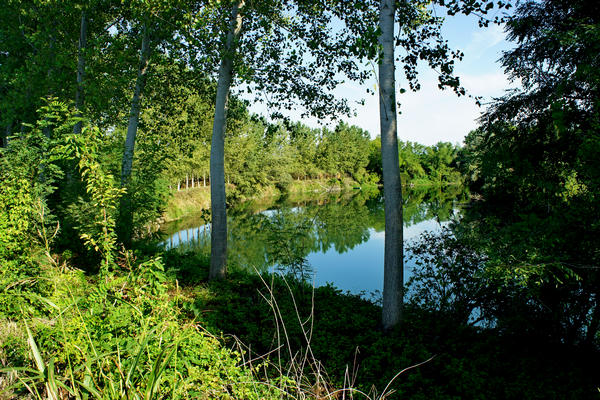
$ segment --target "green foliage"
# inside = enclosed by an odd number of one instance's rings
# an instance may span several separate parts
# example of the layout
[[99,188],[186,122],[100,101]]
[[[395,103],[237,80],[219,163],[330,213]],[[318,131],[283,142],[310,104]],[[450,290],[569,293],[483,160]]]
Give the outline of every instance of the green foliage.
[[[225,4],[124,4],[96,2],[6,2],[0,10],[0,129],[12,136],[0,151],[0,362],[10,381],[9,396],[47,398],[261,398],[323,397],[320,359],[331,374],[327,382],[341,388],[349,377],[362,389],[384,388],[398,371],[437,355],[432,361],[401,375],[388,387],[404,398],[586,398],[597,392],[595,369],[600,321],[598,262],[599,125],[598,120],[598,7],[593,1],[526,1],[508,22],[509,34],[518,44],[502,58],[507,71],[524,84],[524,91],[509,94],[491,107],[480,128],[469,135],[464,150],[445,142],[431,146],[399,143],[401,177],[411,185],[436,184],[436,192],[408,191],[403,214],[408,225],[436,216],[444,221],[452,214],[454,189],[444,185],[460,182],[459,165],[486,201],[468,209],[462,225],[440,236],[427,235],[411,249],[419,263],[409,290],[406,322],[401,331],[385,336],[378,331],[379,307],[357,296],[344,295],[330,286],[313,290],[302,280],[234,273],[231,280],[206,284],[208,257],[178,249],[159,254],[118,253],[115,222],[121,190],[116,182],[142,24],[150,26],[156,47],[144,102],[130,189],[137,240],[161,214],[172,189],[210,181],[208,164],[215,83],[209,76],[218,63]],[[368,74],[356,70],[354,56],[375,60],[378,56],[375,2],[326,3],[302,2],[258,2],[245,5],[246,28],[235,60],[239,78],[252,93],[272,92],[267,105],[294,108],[293,96],[305,101],[309,112],[323,117],[347,110],[346,104],[328,94],[343,74],[362,81]],[[342,123],[333,129],[313,129],[286,121],[272,123],[251,114],[239,96],[230,97],[225,160],[230,199],[250,198],[269,186],[291,193],[307,179],[322,178],[302,187],[324,191],[346,185],[350,177],[364,189],[376,183],[381,171],[380,141],[359,128]],[[286,208],[274,213],[242,216],[233,221],[231,262],[263,268],[276,263],[303,277],[307,254],[316,249],[345,251],[366,240],[370,228],[384,230],[371,216],[382,212],[381,202],[361,194],[341,203],[322,199],[300,211]],[[416,71],[421,60],[440,70],[440,84],[465,94],[453,72],[453,60],[462,58],[440,38],[441,21],[427,2],[399,3],[397,44],[407,50],[400,56],[410,89],[419,89]],[[82,86],[74,80],[81,11],[91,14],[88,48],[83,51],[86,77]],[[86,98],[78,113],[92,121],[80,135],[71,135],[77,119],[68,105],[79,86]],[[450,12],[487,12],[491,2],[438,1]],[[243,337],[254,352],[231,350],[232,341],[221,337],[223,331]],[[71,267],[93,270],[99,257],[101,276],[87,276]],[[249,361],[271,349],[274,363]],[[333,35],[332,20],[350,28]],[[352,377],[343,374],[348,363],[359,369]],[[206,235],[195,245],[207,249]],[[186,198],[188,208],[198,205]]]
[[[417,143],[400,141],[398,145],[399,161],[400,172],[403,184],[411,186],[428,185],[437,185],[462,184],[462,177],[458,167],[460,147],[447,142],[440,142],[432,146],[427,146]],[[368,170],[381,176],[382,174],[381,153],[381,139],[378,137],[371,141],[368,156]]]
[[104,169],[100,161],[100,150],[102,143],[102,135],[99,129],[95,127],[86,128],[80,135],[69,135],[65,137],[65,143],[63,151],[78,161],[78,168],[86,187],[86,199],[80,197],[77,202],[70,205],[67,211],[74,216],[80,237],[88,248],[98,252],[103,259],[100,269],[101,275],[106,275],[114,265],[117,245],[117,238],[115,230],[116,224],[116,217],[119,199],[124,190],[118,187],[112,174]]
[[[229,281],[214,282],[204,287],[196,287],[189,308],[194,315],[207,322],[209,330],[231,332],[248,344],[257,355],[269,352],[282,365],[309,354],[320,362],[333,388],[342,388],[349,379],[357,388],[375,398],[374,387],[382,391],[397,373],[406,368],[428,360],[423,366],[402,373],[388,387],[393,396],[421,399],[475,398],[545,398],[554,396],[579,397],[591,396],[596,390],[595,379],[591,370],[596,354],[570,353],[570,348],[536,338],[505,336],[501,330],[485,330],[463,324],[449,308],[438,309],[435,302],[420,303],[426,307],[415,306],[416,300],[406,306],[406,318],[401,329],[385,336],[378,328],[381,308],[358,296],[344,294],[330,286],[313,289],[309,284],[294,279],[232,272]],[[450,301],[449,305],[464,315],[459,302]],[[456,283],[456,294],[461,290],[460,281]],[[455,257],[455,266],[459,267],[461,260]]]
[[323,129],[319,140],[319,144],[317,150],[317,165],[329,175],[335,175],[339,173],[344,173],[353,176],[355,180],[361,179],[368,161],[369,133],[357,127],[348,125],[342,122],[338,124],[334,130]]
[[47,232],[56,232],[59,227],[59,223],[48,206],[49,198],[56,190],[56,181],[64,175],[56,162],[64,157],[56,150],[60,135],[66,130],[72,129],[72,123],[69,119],[66,105],[54,99],[49,99],[39,111],[39,118],[34,125],[25,126],[22,134],[11,139],[8,147],[0,150],[0,263],[0,278],[1,296],[6,305],[0,312],[4,315],[12,315],[20,310],[20,292],[43,293],[45,284],[36,278],[39,273],[39,263],[34,260],[40,255],[35,251],[42,245],[48,257],[53,236]]
[[54,162],[62,157],[55,149],[60,136],[64,131],[72,127],[72,123],[66,120],[67,108],[65,104],[50,98],[38,112],[39,117],[35,125],[26,125],[24,131],[20,136],[12,138],[8,147],[2,150],[0,161],[0,176],[2,183],[0,190],[0,194],[2,201],[0,212],[0,240],[2,244],[0,252],[0,257],[7,257],[21,253],[25,250],[26,243],[36,235],[35,229],[40,227],[40,223],[52,223],[52,215],[47,215],[45,221],[41,221],[38,214],[42,208],[46,208],[47,198],[54,192],[57,179],[61,178],[64,174]]
[[600,141],[598,134],[598,75],[597,71],[598,31],[597,5],[582,1],[547,1],[523,3],[507,24],[509,38],[515,42],[515,47],[503,55],[502,62],[508,73],[523,83],[523,89],[509,93],[489,107],[479,128],[467,136],[460,162],[473,190],[485,200],[469,210],[457,233],[472,246],[489,257],[488,272],[493,279],[499,279],[514,288],[516,302],[505,305],[519,309],[518,313],[532,313],[545,321],[539,328],[568,343],[597,343],[600,326],[600,306],[598,294],[598,226],[599,171],[597,162],[590,162],[597,154]]
[[[46,320],[30,320],[25,313],[19,326],[26,331],[26,335],[10,334],[2,342],[0,356],[6,356],[3,373],[16,373],[19,378],[9,390],[16,396],[25,396],[27,392],[36,398],[61,398],[65,396],[80,398],[111,399],[133,398],[156,399],[238,398],[253,399],[279,398],[286,388],[258,382],[251,369],[240,366],[243,353],[227,349],[219,338],[203,331],[192,321],[184,319],[179,306],[187,296],[165,280],[161,258],[152,258],[140,262],[129,256],[131,270],[126,274],[116,274],[100,281],[88,281],[81,273],[67,269],[64,273],[48,270],[46,278],[53,280],[55,292],[46,298],[38,297],[36,306],[44,310]],[[22,346],[25,341],[33,360],[25,360],[22,353],[10,353],[5,346],[19,344],[20,351],[28,350]],[[170,297],[167,288],[177,291]]]
[[472,323],[474,318],[479,322],[489,315],[484,314],[483,308],[486,291],[494,291],[497,286],[482,276],[486,257],[463,245],[453,235],[447,227],[440,234],[425,233],[407,249],[410,258],[415,259],[415,267],[407,286],[411,302],[425,310],[465,325]]
[[29,186],[29,180],[11,176],[6,176],[2,172],[2,185],[0,185],[0,203],[2,208],[0,212],[0,257],[5,259],[15,254],[21,253],[25,250],[22,246],[26,246],[26,241],[29,237],[30,231],[29,223],[33,210],[33,201]]

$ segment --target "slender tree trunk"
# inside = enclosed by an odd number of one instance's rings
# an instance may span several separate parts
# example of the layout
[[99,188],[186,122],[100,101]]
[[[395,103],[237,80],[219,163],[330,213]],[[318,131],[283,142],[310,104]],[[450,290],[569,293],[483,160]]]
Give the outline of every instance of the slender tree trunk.
[[[148,28],[146,24],[144,24],[138,71],[134,93],[132,98],[131,107],[122,162],[121,177],[121,187],[127,188],[130,182],[134,152],[135,140],[137,132],[144,88],[146,83],[150,52],[150,36]],[[127,192],[121,197],[120,206],[119,230],[121,234],[121,240],[126,246],[130,244],[133,231],[133,215],[131,193]]]
[[0,132],[0,148],[9,146],[8,145],[8,136],[10,133],[10,124],[6,124],[6,129],[2,129]]
[[[47,82],[53,82],[55,69],[56,59],[56,48],[55,50],[56,39],[54,27],[51,27],[52,32],[50,35],[48,49],[49,47],[48,63],[49,67],[46,73],[47,78]],[[52,124],[48,124],[42,128],[42,132],[47,138],[51,138],[53,129],[51,128]],[[52,87],[50,87],[47,94],[50,98],[54,96],[54,91]],[[44,119],[48,122],[48,116]]]
[[211,257],[209,279],[221,279],[226,276],[227,238],[226,195],[225,188],[224,157],[224,139],[229,92],[233,76],[233,59],[236,49],[236,42],[240,34],[242,25],[242,17],[239,13],[239,9],[244,6],[244,0],[239,0],[233,5],[230,24],[225,46],[225,52],[221,60],[217,88],[215,112],[211,145],[210,165],[211,209],[212,213],[211,234]]
[[0,148],[4,148],[8,147],[8,137],[10,136],[11,132],[11,123],[7,123],[5,130],[0,131]]
[[[87,27],[88,23],[85,10],[82,10],[81,14],[80,33],[78,49],[77,81],[77,87],[75,99],[75,105],[78,117],[82,116],[81,110],[82,110],[84,99],[84,90],[85,66],[85,52],[87,40]],[[82,123],[80,120],[74,127],[74,134],[80,134],[82,129]]]
[[600,327],[600,303],[599,301],[600,297],[600,293],[596,293],[596,304],[592,313],[592,317],[587,329],[585,340],[587,343],[591,345],[596,337],[597,332]]
[[402,198],[398,152],[396,99],[395,94],[394,34],[395,0],[381,0],[379,25],[381,30],[379,42],[383,50],[383,56],[379,65],[379,91],[382,164],[384,187],[385,225],[384,286],[383,295],[382,325],[384,330],[390,330],[400,323],[402,318],[403,284],[403,235]]
[[206,187],[206,177],[203,173],[203,186]]

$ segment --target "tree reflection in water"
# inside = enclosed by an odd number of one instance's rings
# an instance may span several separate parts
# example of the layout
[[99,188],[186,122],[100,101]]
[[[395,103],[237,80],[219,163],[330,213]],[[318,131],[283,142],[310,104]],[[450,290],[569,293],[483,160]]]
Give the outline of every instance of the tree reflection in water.
[[[313,271],[307,256],[312,253],[324,253],[333,248],[338,255],[347,252],[370,239],[371,232],[384,232],[384,218],[383,199],[379,192],[356,191],[352,193],[338,193],[309,198],[293,197],[280,198],[267,204],[248,202],[233,208],[229,213],[229,265],[265,271],[273,267],[282,272],[310,280]],[[452,218],[458,202],[466,200],[466,192],[459,186],[407,188],[404,197],[404,226],[408,227],[425,221],[434,219],[441,223]],[[210,254],[210,230],[202,218],[193,216],[163,228],[167,239],[163,243],[168,247],[174,247],[181,251],[195,251]]]

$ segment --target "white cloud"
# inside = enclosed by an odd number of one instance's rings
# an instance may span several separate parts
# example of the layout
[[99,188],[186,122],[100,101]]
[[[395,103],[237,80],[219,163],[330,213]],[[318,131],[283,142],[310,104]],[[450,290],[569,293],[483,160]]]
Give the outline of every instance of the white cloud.
[[[476,120],[484,109],[478,107],[473,99],[465,97],[458,97],[450,90],[440,91],[437,86],[437,75],[424,67],[419,69],[419,80],[423,88],[417,93],[410,92],[398,96],[401,106],[398,121],[398,134],[400,139],[414,141],[429,145],[439,141],[462,142],[466,134],[477,126]],[[500,56],[500,51],[507,48],[503,27],[495,25],[482,29],[467,25],[473,23],[465,20],[456,20],[449,28],[454,35],[454,46],[465,49],[465,59],[457,64],[457,74],[461,79],[461,83],[472,96],[482,96],[484,102],[503,95],[506,88],[518,86],[510,83],[496,61]],[[347,98],[350,104],[355,107],[358,116],[344,120],[369,131],[372,137],[379,135],[379,111],[378,96],[366,94],[366,88],[377,90],[376,79],[374,77],[362,87],[354,82],[348,82],[337,89],[335,93],[340,97]],[[406,86],[402,74],[402,69],[398,66],[397,81],[399,86]],[[314,127],[321,126],[315,119],[303,119],[304,124]],[[287,114],[293,119],[299,120],[301,112],[299,106],[298,111]],[[255,106],[250,108],[256,112],[264,112],[264,106]],[[361,106],[355,103],[364,98],[365,104]]]
[[[440,141],[448,141],[454,143],[461,143],[468,132],[476,127],[476,118],[480,115],[481,108],[477,107],[474,100],[464,97],[459,97],[450,90],[439,91],[436,81],[428,74],[424,74],[422,78],[422,89],[417,92],[408,92],[402,95],[398,95],[401,113],[398,117],[398,135],[400,140],[417,142],[428,145],[434,144]],[[379,122],[379,105],[377,96],[366,94],[364,87],[351,84],[339,89],[340,94],[351,97],[351,102],[364,97],[365,105],[355,105],[357,116],[350,118],[344,118],[348,123],[356,125],[370,132],[372,138],[380,133]],[[470,76],[465,82],[469,89],[475,91],[491,77]],[[306,124],[313,127],[321,126],[315,118],[301,120]],[[299,120],[301,107],[297,112],[288,113],[292,119]],[[250,108],[255,112],[264,112],[261,106],[254,106]],[[373,87],[374,80],[368,86]]]
[[471,40],[467,45],[464,52],[478,57],[487,50],[492,48],[504,42],[506,38],[506,34],[504,31],[504,27],[498,25],[492,24],[488,27],[474,30],[471,36]]
[[476,74],[469,74],[459,75],[461,79],[461,83],[468,92],[474,96],[482,96],[486,98],[497,97],[502,96],[505,90],[511,87],[515,87],[515,85],[510,83],[506,75],[500,70],[498,70],[493,72],[475,75]]
[[[398,117],[398,135],[400,140],[417,142],[428,145],[434,144],[440,141],[448,141],[454,143],[460,143],[468,132],[476,127],[475,119],[479,116],[480,110],[476,105],[473,99],[458,96],[449,90],[442,91],[437,88],[437,84],[432,73],[425,73],[422,78],[422,89],[418,92],[408,92],[402,95],[398,95],[401,113]],[[372,137],[379,135],[379,105],[377,96],[369,96],[364,106],[357,108],[357,116],[348,121],[369,131]]]

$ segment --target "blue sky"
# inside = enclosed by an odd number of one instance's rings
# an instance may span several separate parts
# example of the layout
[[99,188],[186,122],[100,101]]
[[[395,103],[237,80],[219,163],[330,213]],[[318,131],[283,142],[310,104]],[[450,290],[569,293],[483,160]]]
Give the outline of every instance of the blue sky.
[[[419,79],[421,83],[421,91],[397,94],[401,113],[398,118],[398,135],[400,140],[417,142],[428,145],[442,141],[461,143],[468,132],[477,126],[476,120],[483,109],[477,106],[474,100],[464,96],[459,98],[450,90],[441,91],[437,87],[437,75],[424,64],[419,70]],[[506,41],[503,26],[491,25],[487,28],[478,28],[477,17],[453,16],[446,19],[443,30],[444,35],[452,49],[461,49],[465,55],[462,61],[457,62],[455,71],[461,79],[461,83],[473,96],[483,96],[485,102],[502,95],[505,90],[511,86],[498,61],[503,50],[509,49],[511,45]],[[347,98],[354,106],[357,116],[345,120],[366,130],[374,137],[379,134],[379,107],[377,97],[366,93],[367,88],[376,89],[376,80],[374,76],[368,83],[362,86],[354,82],[345,83],[336,90],[337,95]],[[397,65],[397,87],[406,86],[401,70],[401,66]],[[301,119],[305,124],[315,127],[321,126],[316,119]],[[264,105],[257,104],[250,107],[252,111],[264,114]],[[300,111],[288,115],[294,120],[300,120]],[[355,104],[362,99],[366,100],[364,105]]]

